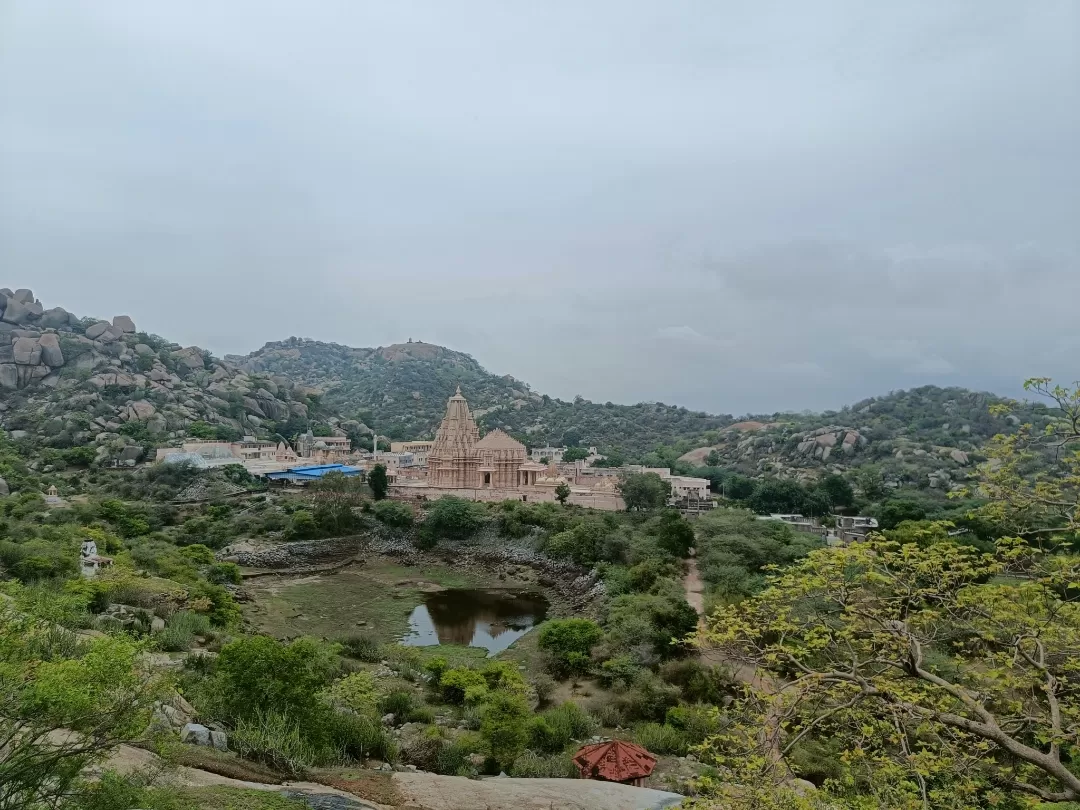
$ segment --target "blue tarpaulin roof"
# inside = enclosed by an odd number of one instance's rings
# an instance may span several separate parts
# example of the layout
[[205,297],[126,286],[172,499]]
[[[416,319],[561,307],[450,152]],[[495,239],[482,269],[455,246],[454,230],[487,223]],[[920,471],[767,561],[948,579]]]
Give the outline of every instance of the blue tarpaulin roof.
[[357,475],[363,471],[359,468],[341,464],[329,464],[327,465],[316,465],[293,467],[281,472],[271,472],[266,474],[266,478],[270,480],[310,481],[319,479],[329,473],[334,472],[349,476]]

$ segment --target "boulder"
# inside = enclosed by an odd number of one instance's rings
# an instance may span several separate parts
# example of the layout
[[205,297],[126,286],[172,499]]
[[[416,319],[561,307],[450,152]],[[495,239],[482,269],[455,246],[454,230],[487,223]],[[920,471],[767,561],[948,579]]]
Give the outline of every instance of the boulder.
[[151,346],[141,343],[135,345],[134,350],[137,356],[153,356],[155,353]]
[[203,725],[195,723],[187,723],[183,728],[181,732],[181,742],[189,744],[207,746],[211,745],[211,734],[210,729]]
[[34,311],[30,304],[24,303],[12,298],[9,298],[3,314],[3,320],[13,324],[21,324],[30,319]]
[[212,730],[210,733],[210,745],[217,750],[226,751],[228,750],[227,741],[227,736],[224,731],[216,730]]
[[145,400],[138,400],[131,403],[121,414],[121,418],[125,421],[145,421],[151,418],[156,412],[155,407],[149,402]]
[[64,358],[61,349],[58,337],[55,333],[46,333],[39,339],[38,344],[40,348],[41,360],[45,364],[54,368],[60,367],[64,365]]
[[173,357],[183,366],[190,370],[197,370],[205,368],[205,360],[202,350],[194,346],[172,352]]
[[35,299],[32,290],[25,288],[16,289],[15,292],[8,297],[13,300],[22,303],[32,303]]
[[85,333],[86,337],[94,340],[98,339],[110,329],[111,325],[105,321],[98,321],[86,329]]
[[41,326],[51,328],[59,328],[70,324],[71,315],[64,309],[60,307],[55,307],[44,311],[39,321]]
[[14,363],[14,355],[13,346],[9,343],[0,340],[0,363]]
[[951,459],[962,465],[967,465],[969,461],[969,458],[966,452],[958,449],[954,449],[950,451],[949,455]]
[[38,339],[26,337],[19,337],[13,345],[14,361],[17,365],[31,366],[40,364],[41,360],[41,350]]
[[152,633],[159,633],[164,631],[166,625],[164,619],[158,617],[154,617],[151,622],[150,629]]
[[118,329],[122,334],[132,334],[136,332],[136,327],[132,319],[126,315],[118,315],[113,318],[112,325],[114,329]]

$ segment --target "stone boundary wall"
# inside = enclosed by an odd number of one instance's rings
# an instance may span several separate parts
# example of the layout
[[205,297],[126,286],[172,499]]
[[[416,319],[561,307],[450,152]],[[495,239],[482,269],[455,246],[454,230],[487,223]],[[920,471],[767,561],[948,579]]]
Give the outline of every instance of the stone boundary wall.
[[[506,500],[513,500],[531,502],[556,502],[554,489],[544,488],[531,489],[457,488],[424,487],[391,485],[388,494],[389,499],[411,502],[426,500],[430,501],[446,496],[451,496],[478,502],[500,502]],[[567,503],[584,507],[605,511],[621,511],[625,509],[625,503],[617,494],[608,492],[595,492],[585,493],[572,491]]]

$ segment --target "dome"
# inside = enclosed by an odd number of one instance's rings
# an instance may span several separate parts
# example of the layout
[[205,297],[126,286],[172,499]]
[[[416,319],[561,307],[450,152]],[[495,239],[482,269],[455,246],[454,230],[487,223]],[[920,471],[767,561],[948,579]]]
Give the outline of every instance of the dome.
[[327,449],[327,445],[325,441],[320,440],[314,443],[314,449],[319,450],[323,450]]

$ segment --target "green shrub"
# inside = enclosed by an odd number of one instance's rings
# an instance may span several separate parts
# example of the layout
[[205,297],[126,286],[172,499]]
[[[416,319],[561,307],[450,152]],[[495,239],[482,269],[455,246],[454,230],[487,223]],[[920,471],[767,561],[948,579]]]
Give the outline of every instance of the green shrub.
[[373,716],[379,705],[379,691],[374,678],[369,672],[359,671],[348,675],[333,683],[329,690],[329,697],[336,704],[344,707],[360,715]]
[[207,616],[187,611],[178,611],[167,621],[165,629],[157,635],[156,639],[162,650],[173,652],[185,651],[191,648],[195,636],[205,636],[211,632],[210,620]]
[[589,656],[593,646],[597,644],[603,636],[603,632],[595,622],[587,619],[557,619],[543,623],[538,638],[538,646],[549,655],[549,666],[556,677],[566,677],[586,671],[590,661]]
[[555,681],[546,673],[540,672],[533,676],[530,683],[536,694],[539,705],[542,706],[548,703],[555,689],[556,685]]
[[481,672],[465,667],[447,670],[442,676],[439,682],[443,701],[457,705],[474,704],[484,701],[488,694],[488,684]]
[[607,728],[613,728],[623,725],[624,721],[623,715],[619,708],[613,703],[604,703],[591,709],[590,714],[600,726]]
[[529,717],[529,708],[522,697],[504,692],[495,692],[484,706],[480,732],[487,746],[487,752],[498,768],[505,769],[511,767],[512,763],[523,751],[528,741],[529,731],[527,724]]
[[434,770],[439,774],[460,776],[474,778],[480,773],[471,760],[472,755],[480,753],[484,748],[484,742],[475,734],[463,734],[441,748],[437,757]]
[[393,714],[398,723],[404,722],[416,706],[415,697],[411,691],[400,689],[391,692],[382,699],[379,704],[379,713],[384,714]]
[[509,771],[509,776],[523,778],[579,778],[578,768],[573,762],[572,756],[568,754],[557,754],[549,756],[543,756],[527,749],[515,759]]
[[632,683],[642,670],[636,660],[630,654],[622,653],[603,662],[600,667],[599,674],[602,681],[608,686],[619,684],[626,686]]
[[446,659],[440,656],[436,656],[427,661],[423,666],[424,671],[428,673],[431,679],[430,682],[433,688],[438,688],[441,683],[441,679],[444,673],[449,670],[449,665]]
[[380,500],[373,504],[372,511],[377,520],[388,526],[396,528],[408,528],[414,523],[414,515],[412,509],[407,504],[396,501]]
[[400,749],[400,759],[403,764],[412,765],[423,771],[437,771],[440,755],[448,743],[442,736],[438,728],[433,727],[425,730],[420,734],[412,737]]
[[702,704],[682,705],[670,708],[666,714],[665,724],[680,731],[689,745],[699,745],[720,730],[720,718],[718,709],[714,706]]
[[635,727],[634,732],[634,740],[653,754],[681,756],[685,755],[687,750],[687,742],[685,736],[677,729],[665,724],[653,723],[646,723]]
[[483,526],[487,519],[485,508],[480,504],[450,496],[446,496],[437,500],[428,513],[418,540],[423,547],[432,548],[442,539],[453,540],[464,540],[471,536]]
[[206,575],[207,580],[212,583],[220,585],[229,584],[241,584],[242,578],[239,566],[234,563],[226,562],[219,562],[209,566]]
[[264,764],[273,769],[294,776],[302,776],[308,768],[315,764],[318,757],[316,750],[305,738],[301,731],[300,724],[285,714],[256,708],[250,714],[237,722],[229,738],[230,747],[242,757]]
[[328,735],[336,751],[351,759],[358,761],[373,757],[392,762],[397,758],[397,749],[395,743],[378,721],[371,717],[345,712],[333,712],[326,721]]
[[682,697],[685,702],[719,704],[726,695],[733,695],[738,687],[730,671],[721,666],[706,666],[695,660],[688,659],[667,662],[659,670],[658,674],[666,682],[679,687],[682,691]]
[[348,636],[339,642],[342,646],[345,654],[360,661],[368,663],[376,663],[382,660],[382,651],[379,642],[372,634],[361,633]]
[[582,740],[593,735],[596,730],[596,722],[590,715],[575,703],[569,702],[544,712],[542,716],[562,742],[561,748],[569,744],[571,740]]
[[652,672],[643,671],[635,680],[632,686],[625,692],[617,697],[616,705],[624,717],[630,720],[652,721],[659,722],[663,721],[669,708],[678,705],[681,693],[679,689],[664,682]]

